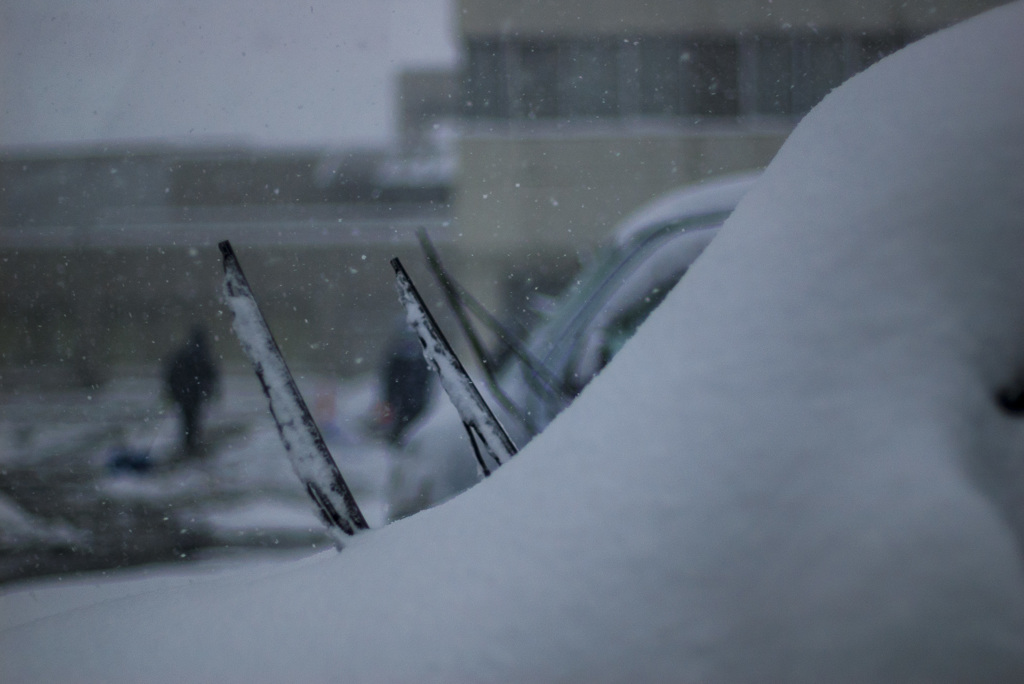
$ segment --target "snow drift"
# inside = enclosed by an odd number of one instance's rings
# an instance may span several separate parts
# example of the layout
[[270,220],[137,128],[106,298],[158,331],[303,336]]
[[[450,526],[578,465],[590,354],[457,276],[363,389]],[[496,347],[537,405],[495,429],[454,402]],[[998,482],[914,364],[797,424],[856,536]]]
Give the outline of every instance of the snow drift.
[[[291,564],[253,567],[111,600],[109,585],[88,605],[33,621],[28,613],[0,636],[0,679],[7,681],[680,681],[1021,680],[1024,676],[1024,579],[1020,514],[1024,419],[1000,406],[996,395],[1024,375],[1024,5],[1017,2],[925,39],[848,81],[808,115],[687,277],[575,404],[496,475],[443,505],[355,539],[348,548]],[[91,587],[85,583],[70,592],[35,588],[39,614],[52,613],[56,600],[86,605]]]

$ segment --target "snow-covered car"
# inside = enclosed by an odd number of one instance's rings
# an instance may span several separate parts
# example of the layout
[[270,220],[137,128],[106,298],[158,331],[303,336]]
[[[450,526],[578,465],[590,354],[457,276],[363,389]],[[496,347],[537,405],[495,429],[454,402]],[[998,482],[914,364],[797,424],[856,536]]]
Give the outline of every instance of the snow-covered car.
[[1024,4],[1017,1],[913,44],[836,88],[803,120],[694,267],[611,363],[549,427],[492,478],[439,506],[356,538],[340,554],[330,550],[298,560],[237,555],[200,565],[151,567],[140,573],[73,574],[0,592],[0,682],[380,681],[991,682],[1024,682],[1024,498],[1024,416],[1002,403],[1002,389],[1018,385],[1024,365],[1024,61],[1020,60]]
[[[753,172],[723,177],[672,191],[635,210],[613,230],[610,240],[586,266],[524,343],[507,355],[489,392],[482,382],[478,383],[505,429],[520,447],[530,440],[553,420],[613,357],[686,272],[760,174]],[[471,443],[456,411],[443,400],[412,434],[402,454],[396,461],[389,498],[392,518],[402,517],[443,500],[476,483],[478,476]]]
[[540,364],[542,375],[515,355],[502,373],[501,387],[517,408],[509,421],[524,442],[544,428],[589,382],[606,365],[687,271],[758,176],[755,172],[674,190],[636,211],[615,229],[612,240],[574,281],[551,314],[531,335],[525,351]]

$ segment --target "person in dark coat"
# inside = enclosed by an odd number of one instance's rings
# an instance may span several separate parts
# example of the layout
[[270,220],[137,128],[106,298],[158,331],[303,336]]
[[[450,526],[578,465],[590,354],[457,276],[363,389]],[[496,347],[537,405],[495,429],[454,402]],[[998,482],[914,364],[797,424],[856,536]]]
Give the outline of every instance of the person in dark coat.
[[204,405],[213,397],[218,385],[218,371],[212,359],[205,331],[202,327],[197,325],[192,330],[188,342],[170,357],[165,367],[164,380],[168,394],[181,411],[183,448],[186,454],[193,455],[198,453],[201,443],[201,425]]
[[404,323],[396,332],[389,343],[382,370],[383,395],[386,437],[393,444],[399,443],[404,433],[410,425],[423,411],[428,404],[430,385],[430,371],[423,356],[422,346],[418,337]]

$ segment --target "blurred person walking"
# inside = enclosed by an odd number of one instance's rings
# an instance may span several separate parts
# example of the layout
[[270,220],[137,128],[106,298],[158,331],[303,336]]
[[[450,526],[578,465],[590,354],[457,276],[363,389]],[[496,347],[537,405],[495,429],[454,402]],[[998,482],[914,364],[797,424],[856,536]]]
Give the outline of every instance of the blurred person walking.
[[430,392],[430,371],[424,358],[422,345],[418,337],[405,323],[403,318],[388,344],[381,370],[382,398],[379,420],[386,438],[391,444],[399,444],[405,432],[427,406]]
[[188,342],[174,353],[167,361],[164,370],[164,382],[167,393],[180,410],[182,419],[182,444],[186,455],[198,455],[202,441],[202,417],[204,405],[213,397],[218,388],[219,375],[211,355],[206,333],[204,328],[197,324],[192,328]]

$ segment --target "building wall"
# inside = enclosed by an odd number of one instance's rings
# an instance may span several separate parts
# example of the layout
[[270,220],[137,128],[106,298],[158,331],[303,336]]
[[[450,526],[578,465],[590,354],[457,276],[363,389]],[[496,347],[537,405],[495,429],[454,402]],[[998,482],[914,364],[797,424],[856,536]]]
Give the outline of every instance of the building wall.
[[[99,384],[117,372],[158,373],[163,359],[185,339],[192,324],[203,323],[212,333],[214,351],[222,364],[244,371],[249,367],[230,329],[231,319],[220,297],[223,274],[219,251],[213,242],[186,245],[83,245],[65,248],[0,246],[0,371],[0,387],[24,378],[26,371],[72,383]],[[398,255],[426,296],[439,300],[433,278],[424,269],[419,248],[411,236],[406,241],[344,244],[249,244],[243,240],[231,240],[270,326],[290,366],[297,372],[307,370],[348,376],[377,371],[387,339],[403,313],[397,299],[390,259]],[[440,320],[450,324],[440,310]]]
[[790,130],[787,126],[749,128],[732,125],[710,126],[677,130],[621,133],[595,130],[547,136],[537,134],[465,135],[460,142],[460,169],[456,195],[457,217],[466,249],[477,252],[489,249],[508,254],[528,244],[530,249],[552,251],[595,248],[613,226],[638,205],[670,189],[718,175],[762,167],[770,161]]
[[656,0],[523,0],[516,2],[501,0],[460,0],[458,17],[462,34],[466,36],[512,33],[537,36],[557,34],[572,35],[603,35],[633,32],[642,33],[674,32],[679,30],[733,33],[754,30],[778,30],[811,25],[823,30],[848,29],[869,31],[899,27],[918,32],[930,32],[1005,2],[988,0],[937,0],[926,2],[906,2],[902,0],[860,0],[853,2],[838,0]]
[[147,374],[159,371],[159,363],[198,321],[214,332],[216,351],[227,364],[245,365],[220,299],[222,271],[217,241],[231,239],[291,366],[348,375],[373,371],[400,315],[389,259],[399,255],[426,288],[431,285],[413,231],[426,227],[442,248],[447,242],[449,179],[432,178],[413,186],[378,182],[380,164],[352,163],[352,154],[320,155],[306,151],[271,154],[253,150],[125,150],[114,153],[47,150],[0,157],[0,386],[36,371],[69,382],[96,383],[127,365]]
[[940,0],[936,2],[808,0],[529,0],[511,3],[498,0],[459,0],[457,12],[462,42],[462,121],[454,210],[461,276],[483,300],[512,317],[520,316],[526,295],[538,289],[557,289],[625,214],[668,189],[721,174],[763,167],[770,161],[800,117],[842,81],[918,37],[1002,3],[989,0]]

